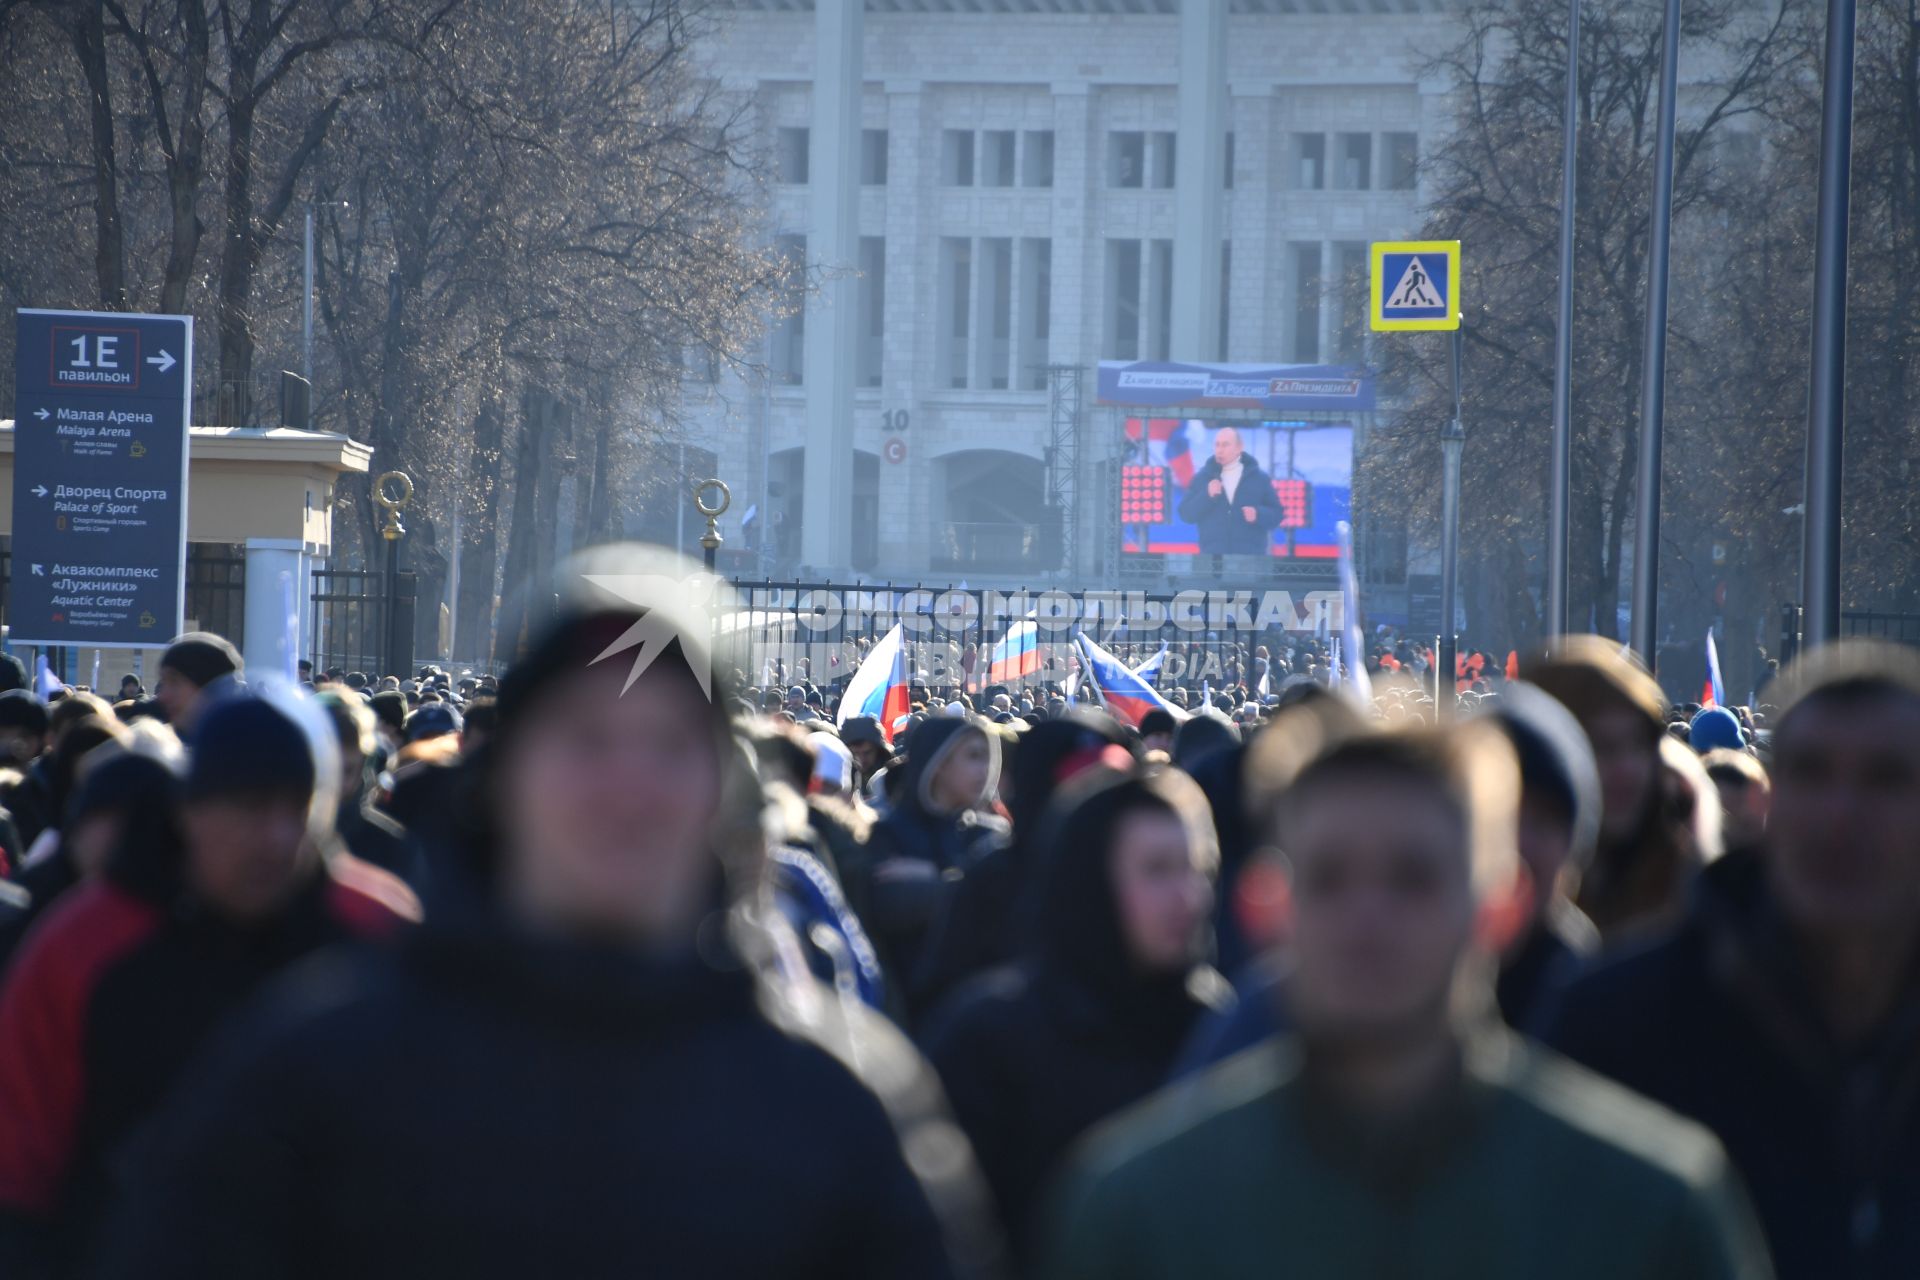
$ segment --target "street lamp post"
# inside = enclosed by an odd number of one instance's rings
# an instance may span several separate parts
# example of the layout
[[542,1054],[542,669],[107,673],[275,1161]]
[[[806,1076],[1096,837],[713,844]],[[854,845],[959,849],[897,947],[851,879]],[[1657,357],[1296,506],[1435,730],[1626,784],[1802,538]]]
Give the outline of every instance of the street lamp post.
[[1441,432],[1442,464],[1441,594],[1441,625],[1436,678],[1436,711],[1442,716],[1450,715],[1454,707],[1450,694],[1457,673],[1455,622],[1456,613],[1461,459],[1465,440],[1461,409],[1461,374],[1462,342],[1460,329],[1452,333],[1452,365],[1453,415]]
[[[728,510],[730,503],[730,488],[718,478],[709,478],[695,483],[692,490],[695,506],[706,519],[707,527],[701,538],[704,566],[709,573],[715,572],[717,551],[724,540],[717,527],[717,518]],[[710,490],[717,490],[719,494],[717,504],[709,506],[703,496]]]
[[314,244],[316,207],[349,208],[350,204],[345,201],[305,201],[304,206],[304,237],[302,375],[310,386],[313,378],[312,353],[315,252]]
[[402,623],[400,604],[400,542],[406,531],[400,515],[413,496],[413,483],[403,471],[388,471],[375,480],[373,490],[374,502],[385,512],[381,532],[386,548],[385,579],[385,621],[382,656],[385,673],[404,677],[409,673],[400,665],[403,652],[405,656],[404,668],[411,668],[411,656],[402,627],[410,624],[410,619]]

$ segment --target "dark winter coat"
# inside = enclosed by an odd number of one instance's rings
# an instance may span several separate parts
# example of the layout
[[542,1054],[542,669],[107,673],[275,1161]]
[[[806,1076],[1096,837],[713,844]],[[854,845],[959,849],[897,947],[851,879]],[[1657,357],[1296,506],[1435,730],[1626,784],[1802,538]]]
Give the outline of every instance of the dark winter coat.
[[90,882],[62,896],[27,939],[0,992],[0,1201],[0,1275],[23,1278],[72,1270],[117,1189],[117,1165],[130,1134],[156,1110],[212,1030],[272,975],[324,945],[389,933],[413,908],[400,882],[345,855],[337,855],[273,921],[249,928],[230,924],[185,901],[168,908],[135,896],[111,877]]
[[765,1276],[931,1280],[962,1273],[955,1256],[977,1240],[948,1240],[931,1204],[971,1171],[963,1146],[928,1164],[924,1185],[901,1154],[938,1141],[935,1101],[910,1047],[882,1022],[830,997],[807,1008],[779,998],[733,952],[717,919],[700,954],[661,955],[532,938],[482,918],[425,928],[392,954],[326,958],[296,975],[234,1035],[139,1158],[135,1190],[111,1235],[106,1276],[257,1279],[266,1278],[569,1277],[756,1278]]
[[1012,821],[1011,839],[991,846],[971,864],[965,876],[954,888],[941,929],[924,968],[926,996],[936,1000],[957,988],[963,981],[1018,959],[1034,928],[1044,847],[1041,829],[1046,808],[1064,782],[1095,764],[1128,765],[1131,761],[1120,726],[1110,716],[1078,707],[1059,719],[1044,722],[1024,735],[1012,757],[1009,808]]
[[869,905],[867,924],[889,979],[910,1019],[925,1010],[939,985],[933,966],[938,950],[932,939],[944,927],[958,883],[1007,839],[1007,826],[1000,818],[971,809],[955,814],[935,811],[929,797],[931,778],[963,729],[979,727],[959,718],[942,716],[927,720],[911,733],[898,801],[876,822],[869,837],[865,875],[848,896]]
[[[1195,475],[1178,505],[1178,517],[1196,528],[1199,553],[1266,555],[1272,530],[1279,524],[1283,513],[1271,479],[1249,455],[1241,455],[1242,475],[1230,501],[1224,491],[1217,497],[1208,494],[1209,483],[1221,478],[1221,467],[1216,459],[1209,459]],[[1249,523],[1242,508],[1253,507],[1255,518]]]
[[1721,859],[1704,873],[1687,919],[1670,938],[1594,970],[1570,987],[1548,1031],[1549,1041],[1568,1055],[1714,1130],[1752,1190],[1782,1280],[1890,1280],[1920,1276],[1920,974],[1915,975],[1894,1015],[1867,1043],[1850,1048],[1837,1044],[1812,1005],[1789,935],[1772,900],[1760,861]]
[[1226,981],[1205,965],[1163,974],[1141,974],[1128,951],[1110,881],[1109,861],[1116,821],[1115,792],[1138,783],[1089,777],[1069,792],[1050,819],[1035,935],[1027,960],[962,989],[934,1021],[925,1043],[962,1127],[972,1141],[1019,1258],[1029,1256],[1035,1217],[1047,1186],[1073,1142],[1093,1125],[1161,1087],[1184,1040],[1200,1016],[1232,1001]]

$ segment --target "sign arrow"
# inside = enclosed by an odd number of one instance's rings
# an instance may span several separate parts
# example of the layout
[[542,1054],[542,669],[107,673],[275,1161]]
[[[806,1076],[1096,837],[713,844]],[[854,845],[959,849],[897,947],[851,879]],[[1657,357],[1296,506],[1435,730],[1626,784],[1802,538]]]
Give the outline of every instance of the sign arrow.
[[35,563],[31,565],[31,571],[34,576],[45,576],[44,568],[43,564]]
[[177,362],[168,351],[162,349],[157,357],[147,357],[145,362],[159,367],[160,371],[164,373],[170,370]]
[[50,416],[49,412],[46,408],[42,407],[35,410],[35,415],[39,420],[45,421]]
[[31,491],[37,496],[44,498],[49,492],[44,485],[35,485]]

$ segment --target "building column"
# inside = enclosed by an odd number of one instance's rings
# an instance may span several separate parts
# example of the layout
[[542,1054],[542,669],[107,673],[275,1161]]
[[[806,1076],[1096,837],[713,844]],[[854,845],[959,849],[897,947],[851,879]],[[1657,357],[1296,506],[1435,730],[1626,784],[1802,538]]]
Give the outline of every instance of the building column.
[[931,301],[923,307],[920,299],[934,296],[938,242],[926,141],[919,81],[887,82],[888,167],[885,231],[886,282],[885,319],[882,352],[882,412],[904,412],[909,427],[898,435],[907,452],[904,463],[889,462],[885,450],[894,433],[882,432],[879,438],[879,577],[924,570],[931,535],[925,505],[913,492],[914,477],[930,467],[924,444],[931,434],[922,401],[930,385],[923,373],[930,368],[922,354],[932,352]]
[[854,463],[853,396],[856,363],[858,280],[858,169],[861,129],[864,0],[815,0],[815,68],[810,129],[810,258],[835,274],[806,301],[806,336],[803,363],[806,409],[803,479],[806,501],[801,537],[801,559],[816,572],[843,574],[850,569]]
[[1179,73],[1175,189],[1175,224],[1170,349],[1173,360],[1187,362],[1211,361],[1218,351],[1219,262],[1224,194],[1224,140],[1227,120],[1226,59],[1227,0],[1182,0],[1179,21]]
[[[244,616],[243,656],[248,676],[290,677],[309,640],[302,625],[306,610],[301,606],[311,591],[307,545],[295,539],[251,538],[245,543]],[[287,636],[290,617],[298,634]]]

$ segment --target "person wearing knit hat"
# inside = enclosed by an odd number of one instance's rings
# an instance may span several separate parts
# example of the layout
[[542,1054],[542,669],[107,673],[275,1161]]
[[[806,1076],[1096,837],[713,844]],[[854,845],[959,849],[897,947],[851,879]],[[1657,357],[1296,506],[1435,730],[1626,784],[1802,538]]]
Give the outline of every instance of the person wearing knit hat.
[[1521,676],[1561,702],[1577,718],[1591,745],[1599,776],[1602,800],[1596,854],[1580,886],[1578,904],[1609,940],[1647,923],[1666,918],[1684,896],[1692,868],[1662,823],[1662,776],[1658,744],[1665,732],[1667,701],[1651,675],[1614,642],[1597,636],[1569,636],[1556,640],[1551,659],[1535,654],[1522,664]]
[[[649,547],[598,547],[558,566],[558,581],[530,588],[559,608],[500,683],[496,735],[465,765],[470,825],[457,832],[469,880],[399,949],[342,959],[316,985],[287,989],[237,1032],[127,1169],[131,1210],[101,1250],[104,1275],[143,1275],[161,1257],[176,1276],[227,1276],[320,1271],[368,1280],[448,1273],[476,1280],[544,1274],[955,1276],[971,1272],[960,1251],[982,1237],[967,1215],[980,1201],[968,1154],[938,1110],[939,1092],[909,1043],[879,1016],[788,965],[798,943],[771,903],[761,788],[727,717],[730,691],[711,661],[711,626],[682,584],[715,582],[698,565]],[[760,1177],[756,1170],[805,1168],[832,1152],[832,1176]]]
[[1709,707],[1701,710],[1693,717],[1688,727],[1687,742],[1697,754],[1703,755],[1716,749],[1745,750],[1747,742],[1738,719],[1732,712],[1720,707]]
[[891,748],[878,720],[871,716],[852,716],[840,726],[840,739],[851,753],[860,770],[862,779],[869,779],[884,766],[891,755]]
[[225,638],[209,632],[189,632],[175,639],[160,658],[160,673],[154,692],[172,725],[184,736],[192,733],[207,690],[225,679],[241,677],[245,665],[237,649]]
[[1550,998],[1599,948],[1599,933],[1589,919],[1575,906],[1571,895],[1594,851],[1599,825],[1600,787],[1592,750],[1577,721],[1563,705],[1537,688],[1515,681],[1477,714],[1504,732],[1519,763],[1521,784],[1518,842],[1520,855],[1533,886],[1529,925],[1504,952],[1495,996],[1504,1020],[1518,1031],[1538,1032]]
[[48,710],[32,693],[24,689],[11,689],[0,693],[0,766],[24,767],[46,749],[50,725]]
[[848,747],[833,733],[818,730],[806,736],[815,753],[809,790],[841,796],[849,795],[852,791],[854,776],[853,757]]

